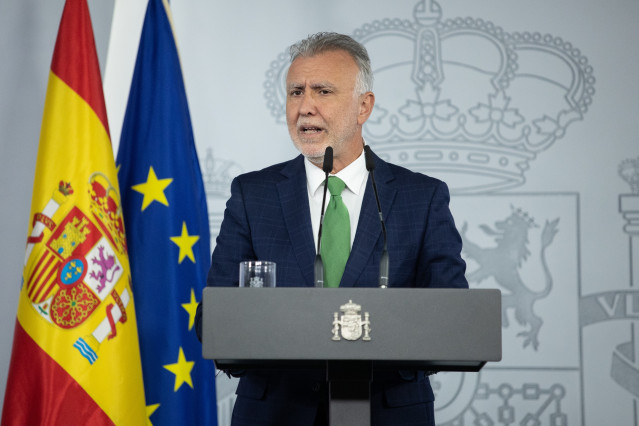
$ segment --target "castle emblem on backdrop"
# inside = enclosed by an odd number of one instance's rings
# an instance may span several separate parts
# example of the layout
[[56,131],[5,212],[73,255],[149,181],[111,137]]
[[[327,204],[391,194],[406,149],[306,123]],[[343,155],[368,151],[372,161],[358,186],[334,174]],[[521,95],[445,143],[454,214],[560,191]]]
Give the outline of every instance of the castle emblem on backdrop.
[[[353,36],[367,47],[373,63],[377,101],[374,111],[364,129],[365,139],[382,158],[416,171],[421,171],[444,179],[455,193],[476,193],[497,191],[522,185],[531,161],[565,135],[571,123],[582,120],[592,101],[595,80],[591,66],[578,48],[558,37],[526,32],[507,32],[490,22],[473,18],[442,19],[442,9],[436,1],[420,0],[414,9],[413,20],[387,19],[366,24],[354,31]],[[266,72],[265,97],[272,115],[278,122],[285,123],[285,78],[290,58],[282,52]]]
[[226,160],[222,160],[214,157],[212,148],[206,149],[206,156],[203,163],[202,174],[207,199],[211,240],[214,241],[219,231],[223,216],[223,208],[227,199],[230,197],[230,186],[233,178],[242,172],[241,167],[235,162]]

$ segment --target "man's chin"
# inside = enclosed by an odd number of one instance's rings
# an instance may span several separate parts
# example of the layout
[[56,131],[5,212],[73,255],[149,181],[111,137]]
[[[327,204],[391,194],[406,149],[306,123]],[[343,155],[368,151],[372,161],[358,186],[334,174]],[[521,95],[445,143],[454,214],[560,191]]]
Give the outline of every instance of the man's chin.
[[313,164],[321,168],[323,167],[324,157],[323,153],[322,155],[318,156],[310,156],[304,155],[304,157],[310,161]]
[[303,156],[313,163],[321,165],[323,161],[325,151],[327,144],[316,144],[300,143],[296,142],[295,145],[297,149],[301,152]]

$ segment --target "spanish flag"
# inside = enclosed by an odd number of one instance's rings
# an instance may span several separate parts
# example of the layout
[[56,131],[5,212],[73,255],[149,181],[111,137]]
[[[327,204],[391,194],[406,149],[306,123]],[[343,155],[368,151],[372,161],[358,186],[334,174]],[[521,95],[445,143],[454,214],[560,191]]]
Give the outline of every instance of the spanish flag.
[[108,126],[100,73],[89,12],[86,0],[67,0],[61,20],[50,71],[37,159],[28,236],[10,367],[2,416],[2,425],[142,425],[147,423],[136,320],[119,190]]

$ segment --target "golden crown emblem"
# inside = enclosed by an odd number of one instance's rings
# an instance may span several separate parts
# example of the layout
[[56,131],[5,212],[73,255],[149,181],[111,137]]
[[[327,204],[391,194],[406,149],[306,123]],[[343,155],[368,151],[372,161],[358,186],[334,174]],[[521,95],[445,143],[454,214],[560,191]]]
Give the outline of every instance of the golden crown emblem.
[[105,175],[101,173],[97,172],[92,174],[89,180],[89,185],[90,205],[91,211],[102,229],[116,247],[118,252],[122,253],[126,253],[127,249],[123,217],[118,192]]

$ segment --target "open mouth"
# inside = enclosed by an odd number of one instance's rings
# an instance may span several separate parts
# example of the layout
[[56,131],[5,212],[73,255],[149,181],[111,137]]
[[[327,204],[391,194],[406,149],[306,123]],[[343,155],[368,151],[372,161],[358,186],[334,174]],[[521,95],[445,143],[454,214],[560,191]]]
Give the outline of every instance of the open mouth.
[[300,129],[301,133],[306,134],[314,134],[322,132],[323,129],[318,127],[310,126],[301,126]]

